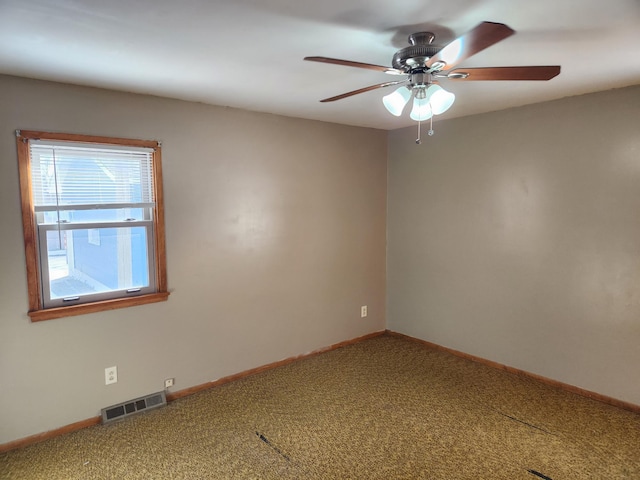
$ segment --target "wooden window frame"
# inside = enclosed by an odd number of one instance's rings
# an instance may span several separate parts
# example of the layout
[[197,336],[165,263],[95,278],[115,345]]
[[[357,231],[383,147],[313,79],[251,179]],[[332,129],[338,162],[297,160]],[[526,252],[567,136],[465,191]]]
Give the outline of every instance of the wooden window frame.
[[[32,321],[48,320],[164,301],[168,298],[166,267],[166,250],[164,216],[164,201],[162,185],[161,144],[156,141],[74,134],[18,130],[16,133],[24,239],[28,290],[29,314]],[[153,148],[153,183],[156,206],[153,210],[154,214],[154,251],[156,292],[132,297],[110,299],[61,307],[43,308],[41,285],[41,277],[38,246],[38,236],[32,190],[29,140],[43,140],[75,142],[88,144],[117,145],[129,147]]]

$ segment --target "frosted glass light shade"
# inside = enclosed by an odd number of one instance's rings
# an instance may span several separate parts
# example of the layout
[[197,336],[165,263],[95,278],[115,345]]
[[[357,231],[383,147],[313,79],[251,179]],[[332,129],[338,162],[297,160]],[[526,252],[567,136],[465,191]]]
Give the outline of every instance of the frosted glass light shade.
[[405,86],[402,86],[393,92],[383,97],[383,103],[386,109],[392,114],[396,116],[401,116],[403,110],[405,106],[408,102],[410,98],[412,93],[410,89]]
[[431,108],[434,115],[438,115],[443,113],[451,107],[455,100],[455,95],[452,93],[445,90],[438,85],[433,84],[427,88],[425,100],[431,105]]
[[433,114],[432,109],[427,99],[422,99],[414,98],[413,106],[412,110],[410,114],[410,118],[415,121],[423,121],[427,120],[432,117]]

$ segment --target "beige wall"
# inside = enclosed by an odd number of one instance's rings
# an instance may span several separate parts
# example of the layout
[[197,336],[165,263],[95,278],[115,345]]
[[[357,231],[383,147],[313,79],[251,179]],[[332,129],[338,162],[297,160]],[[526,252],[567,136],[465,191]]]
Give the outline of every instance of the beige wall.
[[[388,327],[398,331],[640,405],[637,366],[640,362],[640,137],[636,124],[640,110],[640,86],[437,123],[435,135],[416,147],[414,128],[389,133],[383,132],[149,97],[0,76],[0,444],[98,415],[101,407],[162,389],[164,378],[176,377],[175,391]],[[169,302],[38,323],[28,321],[14,129],[35,129],[162,140],[170,296]],[[388,187],[388,319],[385,325],[385,208]],[[113,365],[119,367],[119,383],[104,387],[103,368]],[[367,303],[370,317],[361,320],[358,307]]]
[[640,187],[640,88],[639,86],[436,123],[435,135],[416,147],[414,128],[392,132],[389,139],[388,220],[388,328],[393,330],[640,405],[640,399]]
[[[268,115],[191,103],[0,76],[0,376],[0,444],[98,415],[101,407],[163,389],[164,378],[176,377],[176,391],[385,328],[386,132]],[[14,130],[19,128],[162,140],[170,297],[169,302],[31,324],[26,314],[27,297]],[[116,385],[104,386],[104,367],[118,365],[119,381]],[[360,319],[360,305],[369,305],[369,317]]]

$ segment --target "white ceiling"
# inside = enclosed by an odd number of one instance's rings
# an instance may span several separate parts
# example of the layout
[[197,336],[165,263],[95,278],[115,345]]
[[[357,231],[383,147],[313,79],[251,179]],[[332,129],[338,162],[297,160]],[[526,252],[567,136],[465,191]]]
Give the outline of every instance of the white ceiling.
[[640,83],[640,0],[232,0],[0,0],[0,73],[170,97],[296,117],[392,130],[412,124],[407,115],[400,119],[387,113],[380,99],[392,89],[379,89],[323,105],[318,100],[370,85],[397,79],[375,71],[303,61],[303,56],[324,56],[390,66],[393,53],[406,45],[407,34],[425,29],[437,34],[435,43],[444,45],[484,21],[506,23],[518,33],[466,60],[460,66],[562,65],[561,75],[547,82],[456,82],[444,80],[440,84],[457,95],[455,104],[443,117],[451,118]]

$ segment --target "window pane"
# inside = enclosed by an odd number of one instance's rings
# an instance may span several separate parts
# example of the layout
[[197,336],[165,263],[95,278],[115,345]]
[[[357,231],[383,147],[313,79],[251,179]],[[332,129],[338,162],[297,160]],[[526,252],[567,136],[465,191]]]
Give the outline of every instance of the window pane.
[[149,276],[147,230],[145,227],[112,227],[106,228],[61,230],[47,231],[47,250],[50,296],[51,300],[83,295],[138,288],[149,287]]

